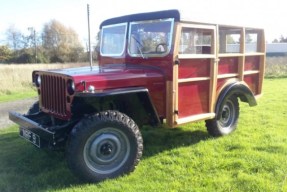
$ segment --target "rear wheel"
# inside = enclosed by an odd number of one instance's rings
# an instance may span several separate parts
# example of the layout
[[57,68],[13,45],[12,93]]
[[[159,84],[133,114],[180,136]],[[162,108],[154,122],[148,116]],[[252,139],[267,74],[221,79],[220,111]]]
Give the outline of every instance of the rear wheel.
[[116,111],[105,111],[85,118],[78,123],[73,129],[67,147],[67,158],[68,164],[71,170],[82,179],[92,182],[100,181],[109,178],[113,178],[132,171],[140,160],[142,154],[143,146],[142,137],[138,128],[134,121],[126,115]]
[[224,101],[222,109],[217,115],[221,115],[220,116],[211,120],[207,120],[206,122],[206,126],[209,133],[214,136],[220,136],[229,134],[235,130],[237,126],[239,114],[239,105],[237,97],[233,96],[231,96],[226,100]]

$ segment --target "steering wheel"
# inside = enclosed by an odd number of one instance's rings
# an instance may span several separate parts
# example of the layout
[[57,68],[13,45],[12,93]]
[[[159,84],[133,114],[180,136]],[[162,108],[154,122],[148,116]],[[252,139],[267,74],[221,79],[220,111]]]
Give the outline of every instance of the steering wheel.
[[[157,53],[163,53],[167,51],[167,44],[165,43],[161,43],[157,45],[155,51]],[[160,51],[159,49],[160,47]]]

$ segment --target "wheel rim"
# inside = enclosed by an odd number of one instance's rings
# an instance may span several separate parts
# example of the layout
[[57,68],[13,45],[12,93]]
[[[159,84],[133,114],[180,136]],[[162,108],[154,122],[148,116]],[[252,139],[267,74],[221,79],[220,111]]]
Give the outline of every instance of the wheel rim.
[[228,100],[227,101],[223,107],[220,119],[219,118],[218,122],[220,126],[221,127],[225,129],[230,129],[234,123],[236,119],[236,114],[235,107],[232,101]]
[[121,131],[115,128],[105,128],[96,132],[90,136],[85,145],[83,153],[85,162],[89,169],[100,174],[108,174],[116,171],[125,163],[128,158],[130,154],[130,143],[126,135]]

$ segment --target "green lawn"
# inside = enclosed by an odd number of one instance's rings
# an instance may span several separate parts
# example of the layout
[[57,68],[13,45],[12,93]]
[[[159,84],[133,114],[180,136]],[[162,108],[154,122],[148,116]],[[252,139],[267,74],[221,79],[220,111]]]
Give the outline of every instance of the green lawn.
[[18,137],[18,131],[16,126],[0,131],[0,192],[9,191],[15,192],[20,191],[79,191],[83,192],[92,191],[129,191],[133,192],[158,191],[242,191],[246,192],[267,191],[287,191],[287,88],[287,78],[279,79],[266,79],[264,83],[264,95],[259,101],[257,107],[250,108],[247,104],[240,104],[241,110],[238,128],[233,134],[219,138],[214,138],[208,135],[203,122],[191,124],[174,129],[152,128],[144,128],[142,132],[144,139],[144,154],[142,160],[134,172],[123,177],[94,184],[87,184],[81,182],[71,174],[67,167],[63,153],[39,150]]
[[29,89],[25,91],[11,92],[3,94],[0,93],[0,103],[14,101],[28,98],[35,97],[37,96],[37,92],[34,90],[30,88],[31,89]]

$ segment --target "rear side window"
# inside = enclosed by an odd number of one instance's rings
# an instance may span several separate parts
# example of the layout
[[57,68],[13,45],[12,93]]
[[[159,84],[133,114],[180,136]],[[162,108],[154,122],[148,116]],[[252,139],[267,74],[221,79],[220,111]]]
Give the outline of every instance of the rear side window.
[[182,29],[180,42],[179,51],[180,54],[212,54],[212,50],[213,30],[209,29],[201,29],[184,27]]

